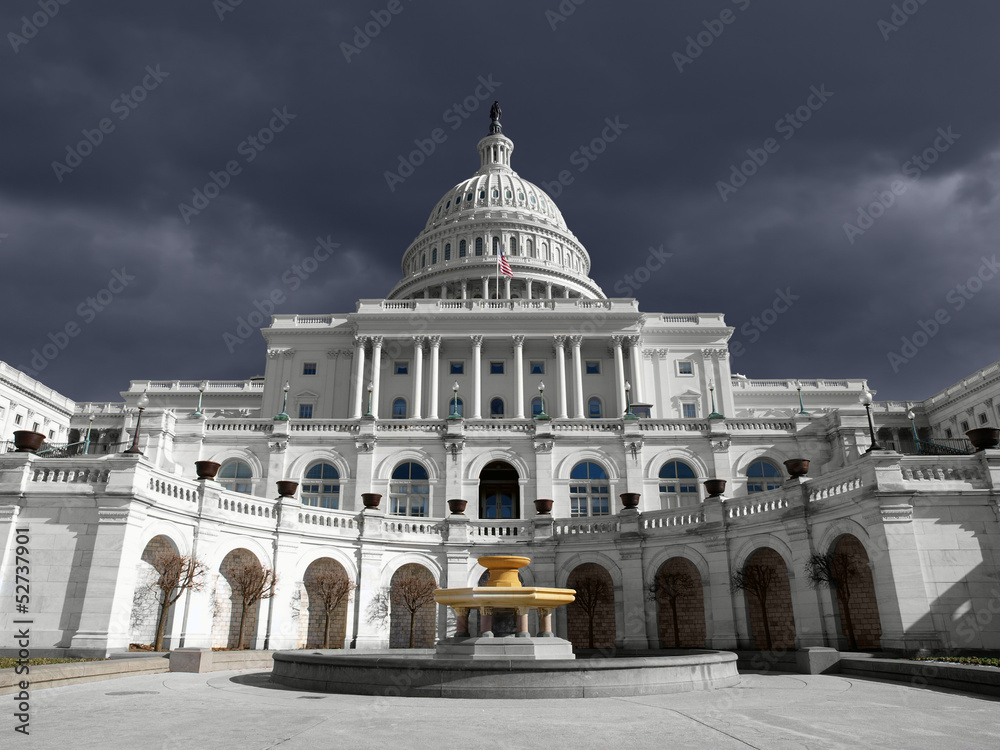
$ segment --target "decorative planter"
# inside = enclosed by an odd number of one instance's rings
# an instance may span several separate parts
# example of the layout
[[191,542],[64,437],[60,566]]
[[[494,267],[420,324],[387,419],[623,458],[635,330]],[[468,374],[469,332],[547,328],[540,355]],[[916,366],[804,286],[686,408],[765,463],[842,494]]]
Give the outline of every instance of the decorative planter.
[[35,453],[44,444],[45,436],[43,433],[27,430],[14,431],[14,441],[17,452],[26,452]]
[[298,489],[298,482],[287,480],[280,480],[276,482],[278,492],[281,497],[293,497]]
[[640,493],[627,492],[619,495],[624,508],[637,508],[640,498]]
[[467,506],[467,501],[460,499],[449,499],[447,502],[451,514],[456,515],[464,515],[464,512]]
[[793,478],[804,476],[808,473],[810,460],[808,459],[797,458],[784,461],[784,464],[790,477]]
[[709,479],[703,483],[711,498],[720,496],[724,493],[726,486],[726,480],[716,479]]
[[536,514],[541,515],[546,515],[551,514],[553,503],[553,499],[543,499],[542,498],[534,500],[534,505],[536,510]]
[[207,461],[196,461],[195,464],[197,476],[199,480],[204,479],[214,479],[219,471],[221,465],[219,462]]
[[985,427],[970,430],[965,433],[972,445],[979,451],[987,449],[996,449],[1000,443],[1000,429],[996,428]]
[[365,508],[378,509],[382,495],[377,493],[362,493],[361,497]]

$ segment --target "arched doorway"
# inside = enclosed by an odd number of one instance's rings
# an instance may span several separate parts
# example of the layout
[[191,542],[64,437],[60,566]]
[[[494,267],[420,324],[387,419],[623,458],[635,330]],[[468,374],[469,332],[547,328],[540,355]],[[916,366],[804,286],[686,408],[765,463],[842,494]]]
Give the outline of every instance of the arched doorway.
[[241,580],[247,579],[249,569],[258,572],[262,569],[260,561],[252,552],[244,548],[238,548],[228,553],[220,565],[219,576],[216,583],[212,638],[212,648],[239,649],[241,632],[243,637],[243,647],[254,648],[257,641],[260,600],[256,601],[252,606],[244,607],[244,598],[241,592]]
[[858,538],[850,534],[845,534],[838,539],[833,548],[833,567],[836,575],[844,580],[835,586],[840,635],[844,637],[848,649],[880,649],[881,625],[872,572],[867,552]]
[[480,502],[479,517],[483,519],[520,519],[520,505],[519,476],[515,468],[505,461],[493,461],[486,465],[480,473]]
[[657,604],[658,620],[658,634],[661,648],[705,648],[706,628],[702,579],[696,566],[688,559],[676,556],[666,561],[660,568],[654,581],[653,590]]
[[354,585],[341,564],[331,558],[321,558],[311,563],[305,573],[300,596],[306,616],[300,626],[304,625],[305,632],[299,634],[305,648],[343,648],[346,638],[348,605],[353,593]]
[[390,648],[430,648],[434,646],[436,631],[436,614],[437,610],[433,597],[433,592],[437,587],[432,573],[425,567],[417,563],[410,563],[402,566],[393,575],[390,584]]
[[[154,645],[161,607],[161,593],[156,584],[167,558],[178,554],[176,547],[170,539],[163,535],[157,535],[148,542],[136,566],[137,572],[130,623],[130,644]],[[174,628],[174,621],[177,607],[170,607],[164,627],[164,640],[169,646]]]
[[568,625],[568,639],[572,642],[574,649],[603,648],[614,648],[616,633],[614,586],[611,576],[605,568],[595,563],[584,563],[573,569],[568,578],[567,587],[576,590],[576,600],[567,607]]
[[743,573],[744,591],[754,648],[760,650],[770,650],[794,648],[796,634],[794,620],[790,583],[787,568],[783,558],[774,549],[764,547],[757,550],[746,562]]

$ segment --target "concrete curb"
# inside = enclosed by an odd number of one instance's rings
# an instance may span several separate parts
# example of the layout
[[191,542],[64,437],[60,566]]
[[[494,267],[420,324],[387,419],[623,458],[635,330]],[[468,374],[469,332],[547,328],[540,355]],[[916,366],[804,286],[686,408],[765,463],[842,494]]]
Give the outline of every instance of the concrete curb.
[[923,687],[929,685],[1000,698],[1000,668],[924,661],[915,661],[875,658],[842,658],[839,663],[840,673],[844,675],[891,681],[906,682],[916,687]]
[[28,674],[17,675],[16,668],[0,670],[0,695],[14,694],[20,691],[20,681],[28,681],[30,691],[137,675],[163,673],[168,671],[167,658],[143,657],[141,658],[123,659],[30,666]]

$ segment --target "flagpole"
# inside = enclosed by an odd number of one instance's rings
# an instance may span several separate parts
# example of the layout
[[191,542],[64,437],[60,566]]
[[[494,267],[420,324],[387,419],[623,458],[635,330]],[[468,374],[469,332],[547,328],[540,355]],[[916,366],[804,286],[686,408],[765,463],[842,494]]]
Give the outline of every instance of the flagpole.
[[502,251],[498,244],[497,262],[496,271],[496,289],[497,299],[500,300],[500,284],[499,280],[500,270],[500,259]]

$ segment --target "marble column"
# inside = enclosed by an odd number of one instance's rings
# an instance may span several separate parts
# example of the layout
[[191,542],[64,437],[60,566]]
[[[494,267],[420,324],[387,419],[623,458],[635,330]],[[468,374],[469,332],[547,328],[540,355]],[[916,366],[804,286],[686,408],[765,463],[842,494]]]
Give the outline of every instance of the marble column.
[[624,367],[622,346],[623,340],[623,336],[617,335],[612,336],[613,352],[615,368],[615,380],[617,411],[617,416],[620,417],[624,415],[627,407],[625,393],[625,384]]
[[353,400],[351,412],[351,419],[360,419],[362,412],[363,396],[365,392],[364,378],[366,337],[357,336],[354,340],[355,346],[355,372],[352,386],[353,390]]
[[565,346],[566,336],[555,336],[555,354],[557,373],[558,398],[556,417],[565,419],[567,416],[567,390],[566,369]]
[[423,349],[425,336],[416,336],[414,339],[414,364],[412,406],[411,416],[418,419],[422,418],[423,363]]
[[524,335],[517,335],[513,336],[514,354],[515,383],[514,406],[515,417],[522,420],[525,416],[524,401],[524,379],[523,356],[523,349]]
[[379,409],[380,383],[383,336],[372,336],[372,366],[371,370],[372,376],[371,380],[373,386],[371,412],[373,417],[378,418]]
[[482,416],[481,406],[482,396],[482,356],[481,358],[483,337],[482,335],[475,335],[471,337],[472,343],[473,388],[472,401],[472,409],[471,418],[479,420]]
[[429,396],[428,419],[438,419],[439,391],[439,360],[441,340],[440,336],[429,336],[430,350],[430,356],[429,379],[430,383]]
[[583,370],[581,354],[582,336],[579,335],[569,336],[572,351],[573,363],[573,384],[574,382],[573,414],[574,418],[584,418],[585,414],[584,409],[583,382],[582,372]]
[[631,390],[633,402],[644,403],[644,391],[642,379],[642,371],[641,352],[639,346],[640,337],[636,335],[626,337],[629,347],[629,352],[632,378],[631,382],[632,390]]

